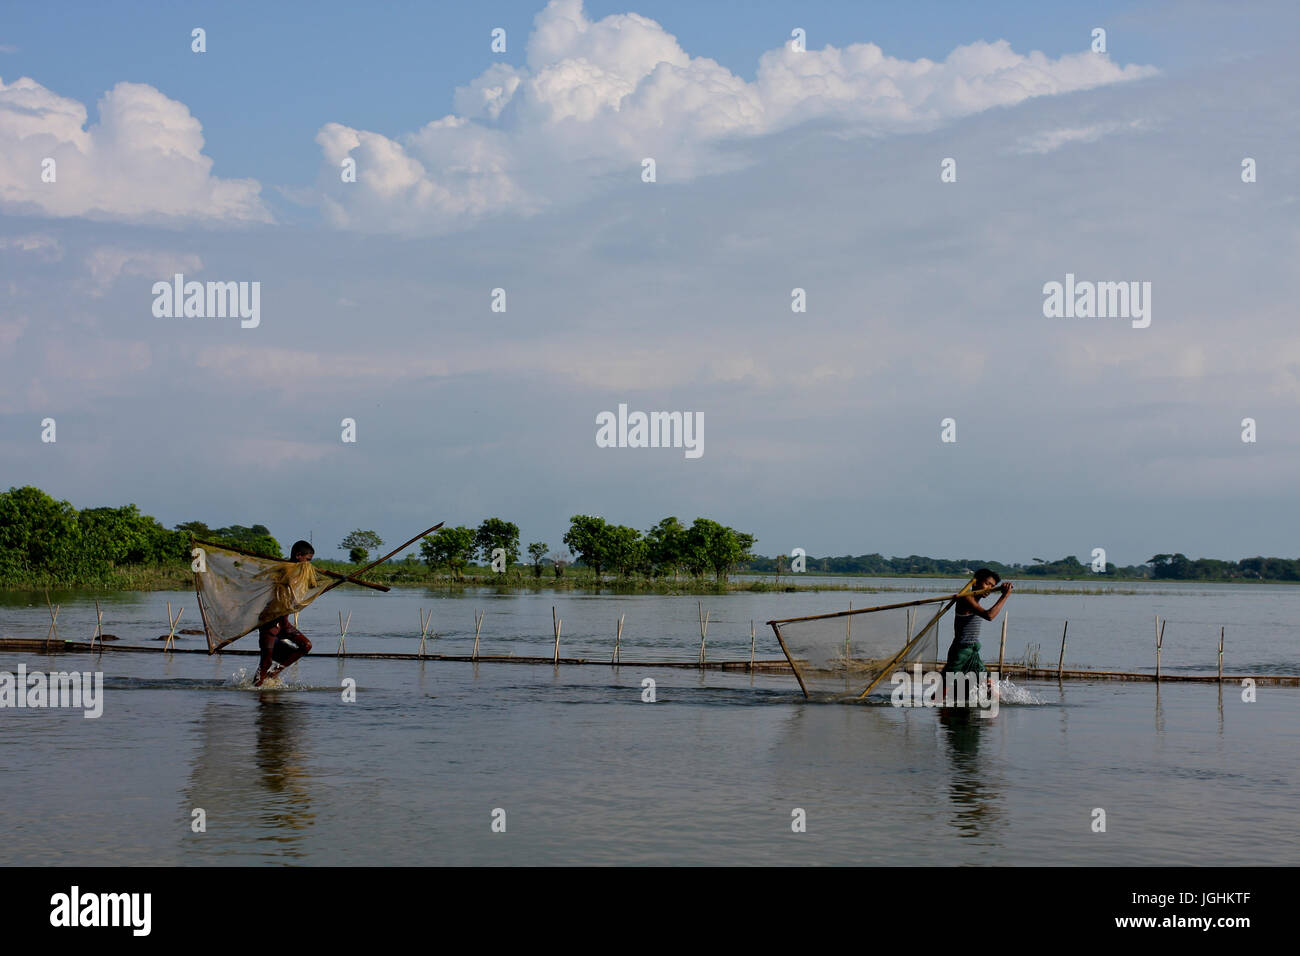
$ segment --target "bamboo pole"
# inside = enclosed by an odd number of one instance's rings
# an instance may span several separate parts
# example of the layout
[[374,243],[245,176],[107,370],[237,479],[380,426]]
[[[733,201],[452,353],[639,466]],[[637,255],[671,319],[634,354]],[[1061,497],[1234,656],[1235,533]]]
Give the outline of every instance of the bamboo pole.
[[621,614],[617,623],[616,632],[616,643],[611,663],[618,664],[620,660],[621,634],[623,629],[625,614]]
[[176,626],[179,622],[184,607],[178,609],[174,620],[172,617],[170,600],[167,603],[167,609],[169,624],[169,632],[164,647],[164,652],[169,651],[174,649],[174,638]]
[[1157,636],[1156,655],[1156,681],[1158,682],[1161,678],[1161,656],[1164,630],[1167,623],[1167,619],[1161,622]]
[[702,601],[697,602],[699,606],[701,642],[698,662],[701,666],[705,664],[706,660],[706,636],[710,612],[704,612],[702,608]]
[[427,638],[432,615],[432,609],[430,609],[426,617],[423,607],[418,609],[421,627],[421,638],[418,655],[421,659],[424,656]]
[[[852,616],[846,616],[846,631],[845,654],[846,668],[851,658],[851,630]],[[852,611],[852,602],[850,599],[849,604],[849,610]]]
[[1063,659],[1066,647],[1066,635],[1068,631],[1068,620],[1066,620],[1063,630],[1060,654],[1058,661],[1058,672],[1057,670],[1058,682],[1061,678],[1061,674],[1063,669]]
[[998,664],[998,671],[1000,677],[1003,673],[1005,650],[1007,636],[1009,612],[1004,612],[1003,615]]
[[[350,575],[337,580],[323,590],[322,594],[345,582],[360,583],[356,579],[366,572],[382,563],[415,542],[440,529],[444,523],[440,522],[431,528],[413,537],[396,548]],[[380,586],[384,590],[388,590]]]
[[50,601],[48,589],[45,592],[45,597],[51,618],[51,623],[50,628],[47,634],[46,643],[52,640],[59,640],[57,629],[57,617],[62,606],[54,606]]
[[[345,575],[322,568],[313,566],[316,573],[335,579],[340,583],[349,582],[386,593],[391,590],[388,586],[359,579],[360,571],[350,575]],[[219,549],[251,557],[272,561],[284,561],[282,559],[252,552],[230,545],[193,538],[192,544]]]
[[553,625],[555,637],[553,664],[558,667],[559,657],[560,641],[562,622],[557,616],[555,606],[553,606]]
[[770,625],[781,625],[860,614],[953,601],[959,596],[968,595],[974,598],[980,598],[999,590],[999,586],[976,591],[964,590],[952,594],[906,602],[835,612],[784,619],[777,619],[764,622]]
[[752,672],[754,666],[756,637],[755,628],[755,623],[753,619],[751,619],[751,655],[749,664],[749,668]]
[[[913,637],[911,642],[894,656],[864,690],[858,695],[858,699],[866,698],[875,687],[888,674],[890,670],[907,652],[930,632],[953,605],[958,597],[967,594],[979,597],[996,589],[986,589],[982,591],[972,591],[974,578],[956,594],[942,599],[949,602]],[[806,696],[807,690],[782,639],[781,644]],[[896,606],[901,607],[913,606],[933,602],[933,600],[904,603]],[[779,629],[776,631],[780,640]]]
[[98,599],[95,599],[95,603],[97,616],[97,623],[95,633],[92,635],[91,646],[93,650],[96,639],[98,639],[101,653],[103,649],[102,612]]
[[479,647],[481,628],[485,613],[475,610],[475,638],[473,650],[473,659],[477,661],[479,654]]
[[349,609],[345,623],[342,611],[338,611],[340,634],[340,641],[337,653],[339,656],[345,652],[345,641],[347,630],[350,625],[351,612]]
[[1224,636],[1225,627],[1221,626],[1220,638],[1218,652],[1218,679],[1222,683],[1223,675],[1223,662]]

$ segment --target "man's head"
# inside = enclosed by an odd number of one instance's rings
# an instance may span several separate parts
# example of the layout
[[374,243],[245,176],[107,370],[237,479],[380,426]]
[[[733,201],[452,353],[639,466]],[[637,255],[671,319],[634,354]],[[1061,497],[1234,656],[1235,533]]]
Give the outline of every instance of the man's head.
[[975,584],[973,589],[980,590],[985,590],[997,586],[1000,582],[1000,575],[988,568],[980,568],[974,574]]
[[311,543],[304,540],[299,540],[293,544],[291,551],[291,560],[296,562],[311,561],[314,556],[314,549]]

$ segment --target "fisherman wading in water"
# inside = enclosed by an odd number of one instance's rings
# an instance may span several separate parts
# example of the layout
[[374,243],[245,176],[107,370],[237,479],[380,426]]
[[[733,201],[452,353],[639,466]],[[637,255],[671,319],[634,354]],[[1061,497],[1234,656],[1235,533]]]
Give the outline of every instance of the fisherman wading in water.
[[259,626],[260,665],[253,684],[258,687],[266,680],[273,665],[279,665],[279,674],[312,650],[311,642],[291,623],[287,609],[296,606],[299,595],[316,586],[316,573],[310,563],[314,556],[314,548],[308,541],[299,540],[292,546],[290,564],[282,570],[278,569],[273,597],[264,614],[272,615]]
[[[1002,609],[1014,587],[1009,582],[1000,584],[1001,595],[991,608],[983,608],[975,598],[965,594],[958,597],[955,604],[954,635],[943,670],[944,674],[977,673],[987,672],[981,657],[979,639],[981,620],[992,621]],[[975,572],[973,590],[980,591],[999,586],[1000,576],[988,568],[981,568]],[[990,695],[996,690],[990,677]]]

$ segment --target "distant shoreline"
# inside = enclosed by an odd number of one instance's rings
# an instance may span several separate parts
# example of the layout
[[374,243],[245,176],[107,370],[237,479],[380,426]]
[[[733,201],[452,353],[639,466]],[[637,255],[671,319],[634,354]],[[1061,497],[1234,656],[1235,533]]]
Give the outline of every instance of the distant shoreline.
[[[737,571],[726,582],[718,583],[711,579],[618,579],[605,575],[599,580],[588,570],[571,566],[558,579],[548,566],[541,577],[535,576],[530,566],[519,566],[498,574],[483,566],[470,567],[460,576],[430,570],[421,563],[392,562],[367,572],[366,579],[395,588],[437,588],[453,590],[481,587],[538,591],[583,591],[637,594],[690,594],[847,591],[869,592],[914,591],[916,587],[864,586],[853,582],[872,580],[918,582],[959,579],[960,575],[936,573],[897,574],[812,571],[779,575],[766,571]],[[116,568],[110,578],[89,581],[42,579],[6,584],[0,590],[9,593],[52,591],[147,592],[193,589],[193,575],[187,565]],[[1084,577],[1035,574],[1018,577],[1005,576],[1015,584],[1017,592],[1055,594],[1141,593],[1125,585],[1207,585],[1211,584],[1295,586],[1295,581],[1231,578],[1191,580],[1120,576],[1109,574]],[[345,573],[354,572],[356,567],[345,562],[321,560],[315,563],[322,568]],[[1036,587],[1038,583],[1078,587]],[[819,578],[819,583],[802,583],[807,578]]]

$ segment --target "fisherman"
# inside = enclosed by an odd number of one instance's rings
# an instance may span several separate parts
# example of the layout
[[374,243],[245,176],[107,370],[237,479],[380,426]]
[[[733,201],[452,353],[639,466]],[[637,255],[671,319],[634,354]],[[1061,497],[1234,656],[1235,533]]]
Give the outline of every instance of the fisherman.
[[[963,594],[955,600],[954,639],[949,649],[946,662],[943,668],[943,674],[981,673],[986,672],[981,656],[979,640],[981,620],[992,621],[1002,609],[1014,586],[1009,582],[1000,584],[1000,575],[987,568],[980,568],[974,574],[974,590],[981,591],[998,587],[1002,594],[994,605],[987,609],[981,606],[975,598],[968,594]],[[996,692],[993,681],[989,678],[989,694]],[[949,682],[945,679],[945,689]]]
[[314,557],[314,547],[308,542],[300,539],[292,546],[290,560],[293,564],[306,564],[304,568],[288,567],[284,572],[282,581],[277,582],[273,598],[268,605],[268,611],[275,616],[263,622],[259,627],[260,665],[253,684],[258,687],[266,680],[273,665],[278,664],[280,673],[312,650],[312,644],[290,621],[286,609],[296,604],[296,593],[315,586],[315,573],[310,563]]

